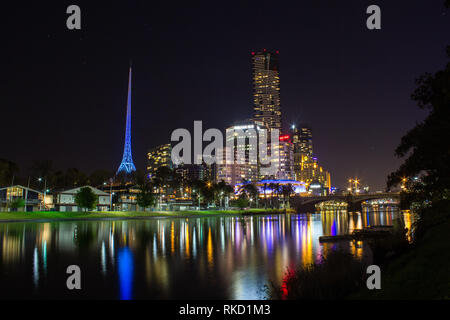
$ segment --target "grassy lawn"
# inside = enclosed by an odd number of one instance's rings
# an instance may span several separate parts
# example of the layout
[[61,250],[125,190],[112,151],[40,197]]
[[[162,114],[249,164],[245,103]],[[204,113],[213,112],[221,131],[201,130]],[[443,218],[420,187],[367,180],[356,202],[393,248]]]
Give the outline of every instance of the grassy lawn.
[[212,210],[190,211],[163,211],[141,212],[55,212],[57,211],[49,212],[0,212],[0,222],[4,222],[22,220],[49,220],[72,219],[113,218],[127,218],[150,217],[184,217],[207,216],[230,215],[255,214],[272,213],[285,212],[281,209],[251,209],[247,210]]
[[434,227],[429,230],[421,243],[393,261],[384,268],[382,268],[382,289],[373,291],[365,290],[353,298],[374,299],[450,299],[450,220],[440,225]]

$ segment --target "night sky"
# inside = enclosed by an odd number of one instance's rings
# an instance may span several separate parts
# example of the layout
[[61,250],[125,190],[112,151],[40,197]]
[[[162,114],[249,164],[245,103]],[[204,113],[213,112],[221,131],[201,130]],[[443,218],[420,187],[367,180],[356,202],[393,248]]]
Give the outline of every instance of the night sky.
[[[313,129],[314,151],[320,163],[331,172],[332,185],[345,187],[348,177],[357,176],[374,191],[385,187],[385,177],[401,163],[394,156],[394,150],[403,134],[424,118],[425,112],[418,109],[410,96],[415,87],[414,80],[424,72],[435,72],[446,64],[445,46],[450,44],[450,11],[445,12],[442,1],[360,1],[331,1],[317,0],[281,2],[275,1],[203,2],[131,1],[59,1],[52,4],[42,1],[2,6],[1,29],[2,82],[0,94],[1,118],[0,132],[2,139],[0,157],[17,162],[24,171],[35,160],[52,159],[55,168],[76,167],[87,172],[97,169],[116,170],[120,164],[123,148],[128,72],[131,58],[133,66],[132,125],[134,162],[138,168],[145,169],[147,150],[153,146],[169,142],[172,130],[185,127],[193,133],[193,120],[203,120],[204,128],[224,128],[232,123],[252,116],[251,52],[263,48],[280,51],[281,100],[284,128],[293,123],[308,123]],[[72,4],[80,5],[82,14],[82,31],[71,31],[66,28],[66,7]],[[382,12],[382,30],[369,31],[366,27],[366,7],[371,4],[380,5]]]

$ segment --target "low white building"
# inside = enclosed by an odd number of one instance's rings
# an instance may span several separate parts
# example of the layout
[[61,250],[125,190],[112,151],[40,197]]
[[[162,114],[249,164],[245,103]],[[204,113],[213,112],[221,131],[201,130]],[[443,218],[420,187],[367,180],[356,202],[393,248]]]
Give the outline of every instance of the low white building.
[[80,187],[59,192],[55,193],[55,210],[58,211],[66,212],[81,211],[82,209],[78,207],[75,201],[75,197],[78,192],[83,188],[87,187],[91,189],[96,196],[98,197],[96,211],[108,211],[110,208],[110,203],[111,199],[110,194],[93,187],[89,186]]
[[[45,194],[45,201],[44,198],[44,193],[30,188],[19,185],[11,186],[0,188],[0,211],[24,211],[29,212],[43,210],[49,210],[53,208],[53,196],[50,194]],[[23,199],[24,207],[15,209],[11,208],[11,203],[17,199]]]

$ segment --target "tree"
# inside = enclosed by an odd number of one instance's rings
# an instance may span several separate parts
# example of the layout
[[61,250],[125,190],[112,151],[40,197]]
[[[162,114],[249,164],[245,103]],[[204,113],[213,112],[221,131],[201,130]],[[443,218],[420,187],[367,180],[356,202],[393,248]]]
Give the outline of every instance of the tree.
[[69,187],[75,187],[83,185],[86,185],[88,181],[86,174],[80,171],[76,168],[68,168],[66,172],[66,186]]
[[92,210],[96,207],[97,201],[97,197],[94,193],[90,187],[84,187],[79,190],[75,196],[75,203],[81,208],[83,208],[87,210]]
[[279,195],[281,192],[281,185],[278,183],[270,183],[268,188],[272,190],[271,197],[272,209],[273,207],[273,199],[274,195],[276,195],[277,205],[278,208],[279,206]]
[[0,159],[0,186],[4,186],[9,185],[13,182],[13,178],[17,173],[19,170],[18,166],[13,162],[4,159]]
[[[234,192],[234,188],[231,186],[227,184],[226,184],[223,180],[218,183],[215,186],[219,198],[220,206],[224,207],[227,206],[227,199],[229,199],[231,193],[232,194]],[[224,206],[223,201],[225,198],[225,204]]]
[[258,199],[259,193],[258,189],[255,184],[250,183],[246,183],[241,186],[240,191],[246,194],[248,199],[255,199],[256,206],[258,206]]
[[266,209],[267,207],[267,194],[268,184],[266,183],[263,184],[264,196],[264,205]]
[[273,208],[273,200],[276,188],[276,184],[274,183],[269,183],[268,187],[269,189],[270,191],[271,189],[270,204],[271,208]]
[[52,171],[52,161],[50,160],[35,160],[32,165],[31,167],[32,173],[34,176],[41,177],[48,177],[51,175]]
[[241,209],[248,207],[249,203],[248,199],[247,198],[246,194],[241,194],[237,200],[236,201],[236,205]]
[[25,200],[21,198],[17,198],[13,200],[12,200],[10,204],[10,206],[12,209],[16,209],[25,207]]
[[208,205],[215,201],[217,193],[216,190],[217,190],[213,184],[209,181],[204,183],[201,193],[202,193],[203,197]]
[[[429,114],[424,121],[418,124],[403,137],[395,152],[397,156],[405,159],[402,165],[394,172],[389,175],[387,183],[388,190],[406,178],[414,183],[408,189],[408,196],[404,197],[411,200],[420,208],[419,212],[420,218],[415,233],[418,237],[429,226],[436,223],[449,214],[450,202],[450,141],[447,137],[450,130],[450,61],[444,69],[432,74],[428,73],[421,76],[416,82],[418,86],[412,95],[412,99],[417,102],[419,108],[429,110]],[[450,45],[447,49],[447,54],[450,59]]]
[[[444,70],[440,71],[433,75],[428,73],[422,76],[415,82],[419,85],[412,95],[412,99],[416,101],[418,105],[421,109],[428,109],[430,112],[426,119],[408,132],[401,140],[400,144],[394,152],[399,157],[406,157],[404,162],[397,171],[391,173],[388,179],[388,188],[400,183],[403,177],[410,177],[422,175],[425,188],[427,192],[433,192],[435,196],[441,197],[441,193],[450,187],[450,139],[444,139],[450,131],[450,61]],[[450,59],[450,47],[447,47],[447,52]]]
[[114,175],[112,173],[106,170],[95,170],[89,177],[88,181],[89,185],[94,186],[99,186],[103,185],[104,182],[108,183],[109,179]]
[[153,186],[157,189],[158,195],[158,199],[159,199],[158,203],[161,203],[162,195],[168,193],[170,189],[174,188],[179,183],[180,179],[178,174],[172,169],[168,167],[164,166],[165,167],[159,167],[156,172],[152,178],[152,182]]
[[191,182],[190,185],[192,189],[192,194],[193,202],[198,204],[200,210],[201,203],[203,196],[203,192],[205,189],[205,182],[201,180],[195,180]]
[[142,182],[138,185],[140,192],[137,196],[136,201],[139,206],[145,209],[149,207],[154,206],[156,203],[156,197],[152,191],[152,186],[147,179],[143,181],[139,181]]
[[[295,191],[292,185],[293,184],[287,184],[282,186],[281,187],[281,193],[283,196],[283,203],[284,208],[285,208],[289,207],[290,199],[291,194]],[[286,204],[286,198],[287,200],[288,207]]]

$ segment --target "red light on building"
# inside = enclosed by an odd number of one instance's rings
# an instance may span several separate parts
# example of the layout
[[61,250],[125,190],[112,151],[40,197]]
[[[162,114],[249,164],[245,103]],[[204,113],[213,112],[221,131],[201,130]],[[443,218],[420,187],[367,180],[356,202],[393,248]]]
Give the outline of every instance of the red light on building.
[[279,54],[279,50],[276,50],[276,54]]
[[264,47],[263,51],[265,52],[266,50]]
[[290,135],[281,135],[280,137],[279,135],[279,140],[282,141],[289,141],[290,139]]
[[251,52],[252,55],[255,55],[255,52]]

